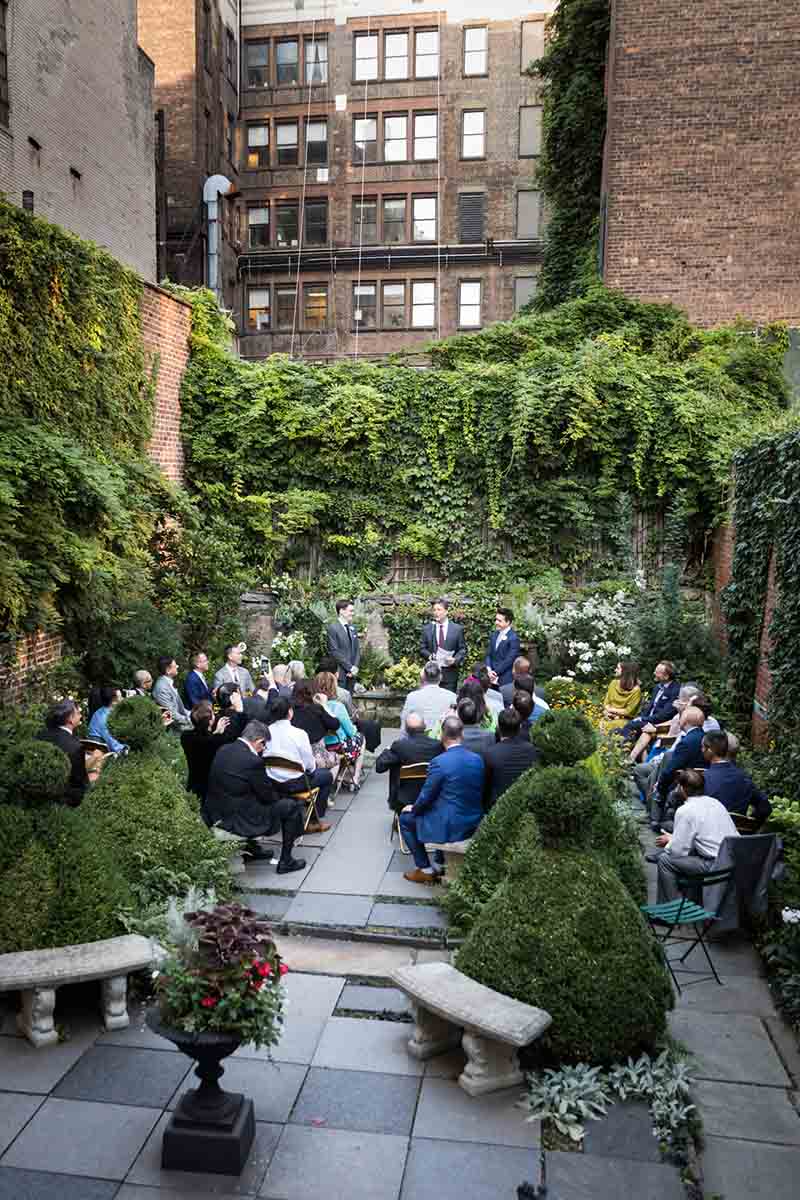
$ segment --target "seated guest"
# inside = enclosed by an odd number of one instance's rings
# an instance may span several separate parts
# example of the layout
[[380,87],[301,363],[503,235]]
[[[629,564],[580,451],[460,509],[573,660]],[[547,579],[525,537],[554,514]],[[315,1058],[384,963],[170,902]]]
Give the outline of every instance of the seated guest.
[[104,742],[112,753],[117,754],[126,753],[128,749],[126,745],[120,742],[109,732],[107,722],[112,709],[122,698],[121,690],[114,686],[104,686],[98,689],[92,689],[100,703],[95,707],[90,700],[90,708],[94,708],[88,727],[89,736],[95,740]]
[[512,626],[514,615],[511,609],[500,607],[496,610],[495,631],[490,638],[485,663],[489,670],[491,681],[498,687],[511,683],[513,675],[513,664],[520,655],[520,640]]
[[502,710],[504,706],[501,692],[495,687],[492,684],[488,668],[484,665],[479,665],[473,668],[472,675],[479,680],[484,693],[484,699],[487,707],[497,715]]
[[212,694],[206,680],[206,673],[209,667],[209,659],[205,652],[200,651],[192,655],[190,661],[191,669],[185,680],[185,692],[190,710],[202,701],[208,701],[212,700]]
[[[519,687],[517,682],[520,677],[533,677],[532,660],[526,656],[521,656],[514,660],[512,667],[512,678],[510,682],[503,685],[500,689],[503,700],[504,707],[510,707],[512,703],[513,693]],[[548,709],[545,701],[543,689],[534,686],[533,693]]]
[[679,694],[680,684],[675,678],[675,667],[670,661],[664,660],[656,665],[654,672],[655,687],[641,711],[639,716],[628,722],[617,733],[624,741],[636,743],[630,754],[630,761],[637,761],[656,734],[656,726],[672,719],[675,701]]
[[233,737],[225,737],[230,725],[230,717],[225,715],[216,718],[210,700],[202,700],[192,708],[191,717],[193,729],[181,733],[181,743],[187,763],[188,772],[187,789],[197,795],[203,802],[206,798],[211,764],[218,750]]
[[326,733],[325,744],[329,747],[337,746],[337,753],[344,754],[353,767],[351,788],[357,791],[359,787],[364,755],[364,740],[349,715],[345,706],[337,697],[337,678],[332,672],[320,672],[313,678],[312,687],[315,693],[326,698],[325,708],[332,715],[338,718],[339,726],[335,733]]
[[329,793],[334,777],[330,770],[317,767],[308,733],[293,723],[294,711],[291,702],[280,696],[271,707],[270,742],[268,753],[298,763],[298,770],[280,767],[268,767],[269,778],[280,793],[289,796],[307,790],[306,778],[310,788],[319,788],[315,813],[316,818],[307,827],[307,833],[325,832],[331,825],[321,820],[327,810]]
[[172,719],[172,729],[177,732],[191,727],[190,713],[185,707],[179,695],[174,682],[179,670],[177,662],[170,656],[161,656],[158,661],[158,667],[159,675],[152,689],[152,698]]
[[680,718],[681,736],[665,759],[659,772],[655,792],[652,820],[654,828],[658,829],[663,818],[669,793],[677,772],[686,769],[702,769],[705,764],[703,752],[703,728],[704,716],[701,710],[693,705],[689,705],[683,711]]
[[352,718],[355,714],[351,692],[346,688],[340,685],[338,681],[338,664],[336,660],[333,656],[326,656],[321,659],[316,673],[332,673],[337,679],[337,694],[336,698],[343,704]]
[[140,669],[133,673],[133,681],[134,687],[131,694],[136,695],[151,696],[153,684],[152,676],[148,670]]
[[457,715],[463,725],[462,742],[465,747],[477,753],[481,753],[490,746],[494,746],[496,741],[495,734],[490,731],[481,729],[478,723],[478,716],[477,707],[474,700],[468,696],[457,703]]
[[534,677],[529,674],[519,674],[515,680],[515,685],[507,707],[513,706],[515,692],[528,692],[533,700],[532,718],[531,723],[537,721],[549,708],[547,702],[536,693]]
[[233,683],[238,685],[243,696],[249,696],[254,692],[253,680],[248,670],[242,666],[243,652],[239,644],[224,647],[225,664],[214,674],[213,687],[214,692],[224,683]]
[[65,699],[52,704],[45,717],[45,728],[36,735],[37,739],[51,743],[61,750],[71,761],[71,770],[64,796],[64,803],[73,807],[79,805],[89,785],[84,748],[75,733],[81,721],[82,716],[80,707],[73,699]]
[[727,733],[719,731],[704,734],[702,745],[704,759],[706,764],[704,786],[705,793],[719,800],[728,812],[748,815],[748,810],[752,808],[752,815],[761,825],[767,820],[773,808],[765,794],[756,788],[752,778],[730,761]]
[[478,679],[471,674],[464,680],[457,693],[456,704],[442,718],[432,730],[432,736],[438,739],[441,737],[442,722],[446,715],[458,715],[458,705],[464,700],[470,700],[475,706],[475,719],[474,724],[479,731],[489,732],[494,740],[497,717],[496,711],[488,707],[484,697],[484,691]]
[[512,706],[520,718],[520,735],[528,740],[532,725],[536,720],[533,696],[527,691],[518,690],[513,693]]
[[288,663],[289,681],[293,691],[295,684],[306,679],[306,673],[304,663],[300,660],[292,660]]
[[701,876],[710,871],[718,855],[721,842],[727,837],[739,836],[731,818],[723,804],[706,793],[703,773],[693,768],[677,772],[679,806],[676,810],[673,833],[659,836],[655,843],[664,850],[658,857],[658,904],[679,898],[680,894],[676,881],[676,875]]
[[424,719],[419,713],[408,713],[404,726],[405,735],[397,739],[376,758],[375,767],[377,773],[389,772],[389,784],[388,805],[395,812],[400,812],[403,807],[414,803],[425,780],[400,780],[400,767],[429,762],[443,750],[441,743],[426,735]]
[[289,666],[285,664],[277,664],[272,667],[272,675],[274,683],[279,695],[287,698],[291,698],[291,680]]
[[421,674],[421,686],[407,695],[401,714],[401,725],[405,725],[406,719],[411,712],[419,713],[424,720],[426,731],[432,731],[448,709],[455,706],[457,698],[455,693],[440,686],[441,678],[441,668],[434,662],[427,662],[423,668]]
[[[651,793],[663,768],[667,763],[670,750],[659,737],[655,742],[646,759],[634,766],[634,779],[648,806]],[[699,684],[689,682],[681,686],[678,696],[674,702],[675,713],[672,719],[667,734],[661,736],[670,740],[673,747],[682,736],[680,721],[682,714],[690,704],[700,707],[696,702],[701,694]]]
[[516,779],[532,767],[538,759],[537,751],[521,728],[521,718],[514,706],[503,710],[498,717],[498,741],[482,752],[485,768],[483,802],[485,811],[489,810]]
[[482,803],[484,764],[480,756],[465,748],[462,743],[462,725],[457,717],[449,716],[444,719],[442,734],[443,752],[430,761],[427,778],[414,805],[404,806],[399,818],[401,830],[414,859],[415,869],[403,874],[409,881],[431,885],[440,881],[440,870],[432,865],[425,847],[426,841],[443,843],[466,840],[473,834],[483,815]]
[[381,726],[379,721],[361,717],[354,704],[351,693],[338,683],[338,664],[334,656],[326,656],[320,660],[318,671],[334,674],[337,682],[337,698],[346,708],[359,733],[363,734],[366,750],[371,752],[377,749],[381,742]]
[[638,714],[641,703],[641,692],[638,663],[625,661],[617,663],[614,679],[609,684],[605,695],[603,707],[603,719],[600,724],[601,731],[607,733],[613,729],[620,728],[629,720]]
[[325,704],[327,697],[319,693],[315,694],[310,681],[304,679],[298,681],[295,685],[291,702],[293,713],[292,724],[297,728],[305,731],[309,738],[316,765],[335,772],[339,764],[338,756],[326,748],[325,741],[326,735],[338,732],[339,720],[327,711]]
[[248,720],[257,720],[269,724],[269,711],[273,700],[277,698],[279,694],[278,690],[274,685],[271,675],[267,674],[258,677],[253,695],[243,698],[243,710]]
[[[302,831],[303,822],[301,808],[287,796],[278,796],[267,777],[262,756],[269,739],[269,730],[260,722],[249,722],[244,728],[241,737],[219,748],[211,763],[203,815],[209,825],[217,824],[229,832],[248,839],[272,835],[281,829],[283,841],[277,874],[287,874],[304,868],[305,860],[293,858],[293,844]],[[272,858],[271,852],[262,850],[251,840],[250,853],[257,858]]]

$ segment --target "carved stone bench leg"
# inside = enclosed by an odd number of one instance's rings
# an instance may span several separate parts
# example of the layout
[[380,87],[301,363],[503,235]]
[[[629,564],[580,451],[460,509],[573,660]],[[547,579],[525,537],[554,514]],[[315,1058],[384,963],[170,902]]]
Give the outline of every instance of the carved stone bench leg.
[[104,1022],[106,1030],[115,1030],[125,1028],[129,1026],[130,1021],[127,1009],[127,975],[123,975],[102,980],[102,1006]]
[[246,873],[246,868],[243,855],[241,851],[239,851],[231,855],[229,862],[229,868],[232,875],[240,875]]
[[459,874],[464,860],[464,854],[454,854],[445,850],[444,854],[445,862],[445,884],[451,884],[455,881]]
[[418,1002],[412,999],[412,1006],[415,1022],[414,1033],[408,1043],[408,1051],[414,1057],[422,1061],[457,1047],[460,1040],[460,1028],[423,1008]]
[[53,1019],[56,995],[54,988],[39,988],[22,992],[22,1010],[17,1017],[17,1026],[20,1032],[25,1035],[34,1046],[38,1048],[58,1043],[59,1038],[55,1028]]
[[513,1086],[523,1082],[523,1073],[520,1067],[517,1050],[506,1044],[488,1039],[466,1029],[462,1038],[462,1046],[468,1060],[463,1072],[458,1079],[459,1085],[471,1096],[481,1095]]

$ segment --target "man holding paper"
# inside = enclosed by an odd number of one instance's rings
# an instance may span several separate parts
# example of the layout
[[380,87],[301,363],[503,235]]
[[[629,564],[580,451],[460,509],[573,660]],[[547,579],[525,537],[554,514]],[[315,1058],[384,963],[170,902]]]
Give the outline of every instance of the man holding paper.
[[421,653],[425,659],[435,661],[441,669],[441,686],[456,692],[459,668],[466,658],[466,648],[463,627],[448,619],[449,602],[440,598],[434,601],[432,607],[433,620],[423,626],[421,642]]

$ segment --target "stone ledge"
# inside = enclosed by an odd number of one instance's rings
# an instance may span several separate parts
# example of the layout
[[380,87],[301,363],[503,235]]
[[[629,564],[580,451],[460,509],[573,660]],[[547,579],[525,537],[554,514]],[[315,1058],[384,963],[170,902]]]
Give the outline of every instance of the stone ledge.
[[95,942],[0,955],[0,992],[33,988],[47,984],[54,987],[67,983],[82,983],[145,968],[155,960],[156,952],[150,940],[139,935],[130,934]]

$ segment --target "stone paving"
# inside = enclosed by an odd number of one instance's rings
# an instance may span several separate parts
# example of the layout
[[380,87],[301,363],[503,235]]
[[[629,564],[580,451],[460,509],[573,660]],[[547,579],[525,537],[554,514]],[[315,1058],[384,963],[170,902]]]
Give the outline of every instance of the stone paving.
[[[456,1085],[464,1059],[459,1051],[423,1064],[407,1055],[408,1003],[385,979],[394,965],[446,957],[446,950],[318,936],[277,936],[290,967],[286,1027],[272,1057],[244,1046],[227,1062],[223,1086],[247,1093],[255,1102],[258,1135],[246,1167],[239,1178],[161,1171],[159,1142],[170,1111],[190,1082],[191,1063],[146,1027],[136,1010],[129,1030],[102,1033],[93,988],[63,989],[56,1015],[69,1040],[37,1051],[16,1035],[8,1002],[0,1015],[0,1200],[184,1200],[205,1195],[300,1200],[514,1200],[521,1181],[546,1182],[554,1200],[679,1200],[685,1193],[676,1169],[660,1162],[645,1107],[615,1105],[606,1121],[590,1124],[582,1153],[541,1151],[539,1123],[527,1123],[516,1105],[520,1088],[473,1100]],[[800,1056],[791,1035],[777,1018],[753,948],[741,941],[712,950],[726,984],[701,983],[686,990],[670,1020],[673,1032],[697,1056],[697,1096],[706,1128],[706,1196],[794,1198],[800,1159],[800,1121],[792,1098],[800,1080]],[[390,844],[385,777],[370,776],[356,798],[340,797],[331,832],[304,839],[308,870],[286,880],[264,863],[249,867],[241,885],[250,902],[278,922],[338,927],[336,936],[399,928],[409,942],[418,930],[442,935],[444,923],[428,889],[401,879],[408,860]]]

